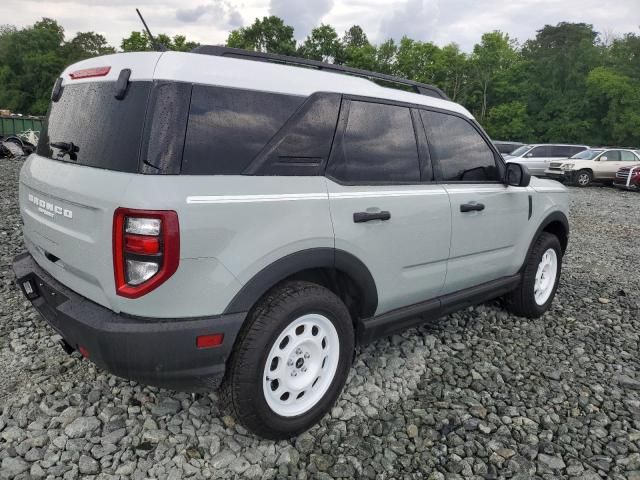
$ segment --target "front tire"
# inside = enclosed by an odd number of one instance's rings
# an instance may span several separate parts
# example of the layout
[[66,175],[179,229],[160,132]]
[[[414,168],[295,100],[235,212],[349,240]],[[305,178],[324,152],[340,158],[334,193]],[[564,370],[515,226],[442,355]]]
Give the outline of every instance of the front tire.
[[580,187],[586,187],[590,185],[593,181],[593,177],[592,173],[588,170],[579,170],[575,176],[575,184]]
[[558,237],[544,231],[536,240],[527,258],[520,285],[513,291],[505,297],[507,309],[516,315],[531,318],[537,318],[543,315],[549,308],[554,298],[558,286],[562,263],[562,249]]
[[223,399],[233,416],[248,429],[260,436],[272,439],[286,439],[299,434],[318,422],[331,408],[340,394],[349,372],[354,349],[354,334],[352,321],[346,306],[334,293],[324,287],[308,282],[297,281],[286,283],[272,290],[256,306],[242,331],[231,356],[222,389]]

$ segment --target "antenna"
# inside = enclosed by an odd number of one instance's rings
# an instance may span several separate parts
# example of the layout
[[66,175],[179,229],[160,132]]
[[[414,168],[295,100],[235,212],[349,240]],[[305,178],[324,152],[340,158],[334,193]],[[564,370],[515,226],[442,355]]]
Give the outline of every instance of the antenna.
[[136,11],[150,39],[153,46],[157,51],[161,51],[163,52],[167,50],[165,46],[161,43],[157,42],[147,25],[141,13],[137,7]]

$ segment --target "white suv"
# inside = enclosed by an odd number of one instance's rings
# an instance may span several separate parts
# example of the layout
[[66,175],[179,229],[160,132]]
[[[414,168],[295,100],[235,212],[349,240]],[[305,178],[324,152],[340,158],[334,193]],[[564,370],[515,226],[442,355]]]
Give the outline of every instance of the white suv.
[[515,162],[526,166],[532,175],[544,175],[551,162],[568,158],[590,147],[582,145],[548,144],[531,144],[520,147],[504,157],[507,162]]
[[[121,377],[182,390],[213,390],[222,384],[223,397],[238,420],[262,437],[283,438],[298,434],[322,418],[338,397],[351,367],[355,346],[486,300],[505,295],[507,308],[519,315],[538,318],[552,305],[569,236],[567,189],[554,181],[531,178],[524,166],[506,163],[469,112],[429,85],[321,63],[229,49],[201,47],[195,53],[157,52],[118,54],[89,59],[67,68],[54,86],[49,115],[36,152],[27,159],[20,174],[20,205],[26,250],[12,265],[25,296],[64,340],[63,346]],[[370,79],[410,86],[414,92],[380,86]]]
[[549,168],[544,172],[547,176],[582,187],[586,187],[594,181],[614,181],[619,169],[626,166],[630,167],[640,165],[640,151],[629,148],[604,148],[592,148],[579,153],[564,161],[551,162]]

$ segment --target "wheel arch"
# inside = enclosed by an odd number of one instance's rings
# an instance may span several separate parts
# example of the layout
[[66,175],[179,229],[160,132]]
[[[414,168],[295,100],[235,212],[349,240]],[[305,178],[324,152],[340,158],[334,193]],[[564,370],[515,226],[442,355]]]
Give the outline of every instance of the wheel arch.
[[562,211],[554,211],[545,217],[538,227],[530,242],[521,270],[522,271],[530,254],[536,239],[544,232],[550,233],[556,236],[560,242],[563,254],[565,253],[568,243],[570,229],[567,216]]
[[225,310],[225,314],[249,311],[264,294],[276,285],[286,280],[309,280],[327,287],[339,296],[346,304],[355,320],[358,316],[362,318],[373,316],[377,308],[378,300],[377,288],[372,274],[363,262],[352,254],[345,251],[332,248],[314,248],[295,252],[280,258],[258,272],[246,283],[234,297]]

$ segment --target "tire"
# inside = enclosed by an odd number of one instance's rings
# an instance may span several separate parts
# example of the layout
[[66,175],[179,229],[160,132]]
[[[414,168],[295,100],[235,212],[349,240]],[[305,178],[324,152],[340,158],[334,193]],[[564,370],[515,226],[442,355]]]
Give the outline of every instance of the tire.
[[584,169],[579,171],[575,174],[574,180],[575,184],[579,187],[586,187],[592,184],[593,178],[593,174],[588,170]]
[[230,414],[248,429],[259,436],[275,440],[291,438],[303,432],[319,421],[333,406],[345,383],[350,369],[354,351],[354,332],[352,320],[344,303],[331,291],[319,285],[302,281],[283,283],[264,296],[253,310],[237,341],[227,366],[227,371],[222,387],[222,400]]
[[[505,297],[505,303],[508,310],[515,315],[531,318],[537,318],[543,315],[549,308],[554,298],[558,286],[562,264],[562,249],[558,237],[544,231],[536,240],[527,258],[521,282],[517,288]],[[555,257],[555,274],[552,273],[553,268],[547,270],[546,284],[544,283],[545,277],[537,284],[538,271],[542,266],[542,262],[546,259]],[[538,290],[538,295],[536,295],[536,286],[541,286]]]

